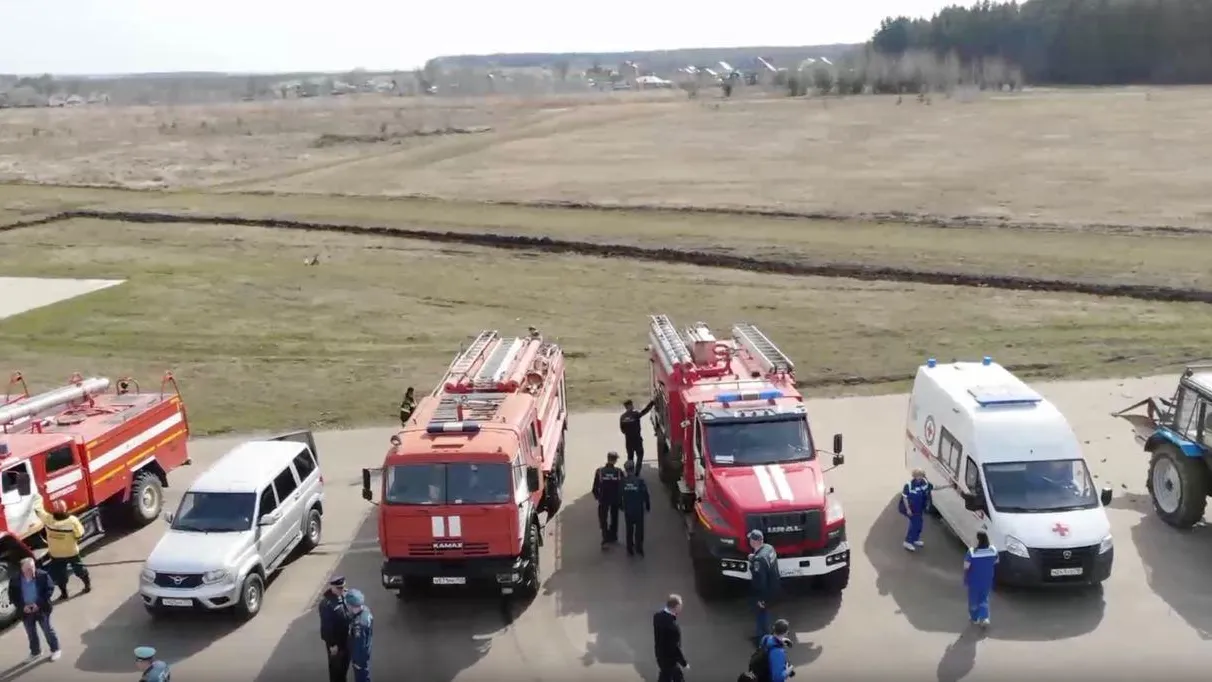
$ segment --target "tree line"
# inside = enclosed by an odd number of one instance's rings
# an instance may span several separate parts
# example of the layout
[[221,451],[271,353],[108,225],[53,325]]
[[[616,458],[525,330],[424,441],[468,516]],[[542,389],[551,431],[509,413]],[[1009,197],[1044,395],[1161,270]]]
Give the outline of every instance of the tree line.
[[1023,3],[983,1],[968,7],[948,7],[927,20],[893,16],[883,21],[868,45],[873,52],[895,59],[910,53],[932,53],[938,60],[952,58],[967,66],[993,60],[1020,68],[1025,79],[1030,83],[1070,85],[1181,84],[1212,83],[1212,0],[1029,0]]

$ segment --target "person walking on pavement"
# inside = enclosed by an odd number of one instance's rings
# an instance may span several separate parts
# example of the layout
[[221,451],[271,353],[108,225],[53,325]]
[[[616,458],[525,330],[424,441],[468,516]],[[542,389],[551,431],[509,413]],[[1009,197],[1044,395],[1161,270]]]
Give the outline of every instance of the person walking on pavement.
[[56,500],[52,505],[53,513],[49,515],[44,509],[41,495],[35,497],[34,510],[44,525],[46,533],[48,554],[50,559],[47,565],[47,571],[60,592],[60,599],[68,599],[67,581],[73,573],[83,584],[83,593],[91,593],[91,581],[89,573],[80,556],[79,540],[84,537],[84,528],[77,517],[68,513],[64,500]]
[[598,505],[598,517],[601,534],[601,546],[604,551],[611,544],[616,544],[618,540],[618,519],[621,502],[623,472],[616,466],[619,456],[617,452],[612,451],[607,454],[607,460],[605,465],[595,470],[592,488],[592,494]]
[[638,473],[638,468],[635,462],[629,461],[624,464],[626,475],[622,487],[622,502],[624,518],[626,547],[628,555],[635,555],[644,556],[644,534],[645,514],[651,510],[650,496],[645,482]]
[[352,589],[345,593],[345,603],[350,615],[349,636],[349,646],[350,656],[354,673],[354,682],[370,682],[371,678],[370,670],[373,632],[373,617],[371,611],[365,604],[365,600],[362,592],[356,589]]
[[989,600],[994,584],[996,566],[998,562],[998,552],[990,543],[989,537],[985,531],[978,531],[976,547],[969,549],[966,554],[964,564],[964,581],[967,588],[970,622],[986,628],[990,623],[990,613]]
[[41,643],[37,631],[41,629],[50,650],[50,661],[58,661],[61,655],[60,643],[56,632],[51,622],[52,600],[54,593],[54,585],[48,573],[37,568],[35,560],[31,557],[26,557],[20,561],[20,572],[11,579],[8,588],[8,595],[10,602],[18,612],[22,613],[22,621],[28,638],[30,661],[41,657]]
[[903,545],[905,549],[911,552],[924,545],[921,536],[924,526],[924,516],[930,505],[933,486],[926,479],[926,475],[924,469],[913,469],[911,480],[903,486],[901,499],[899,504],[901,513],[908,518],[908,529]]
[[795,676],[794,668],[787,661],[786,650],[793,644],[789,638],[790,628],[787,620],[779,619],[773,624],[772,633],[763,636],[757,645],[757,649],[751,657],[747,679],[756,680],[756,682],[784,682],[789,678]]
[[402,399],[399,409],[400,424],[402,428],[407,426],[407,423],[416,407],[416,401],[413,387],[408,387]]
[[753,529],[747,536],[752,553],[748,557],[751,580],[751,598],[755,614],[755,633],[752,640],[756,646],[765,635],[769,634],[769,606],[778,593],[780,577],[777,554],[772,546],[764,542],[764,534],[759,530]]
[[141,672],[140,682],[170,682],[170,668],[165,662],[156,658],[156,649],[148,646],[140,646],[133,650],[136,661],[136,666]]
[[320,636],[326,647],[330,682],[344,682],[347,678],[351,661],[349,645],[350,627],[350,616],[345,603],[345,578],[341,576],[333,576],[318,606],[320,622]]
[[642,471],[642,460],[644,454],[642,428],[642,418],[654,407],[654,401],[650,401],[641,411],[635,411],[633,401],[627,400],[623,402],[624,412],[620,415],[619,424],[620,430],[624,437],[627,458],[627,462],[635,462],[637,471]]
[[678,594],[671,594],[667,599],[664,608],[654,614],[653,621],[655,655],[659,673],[658,682],[684,682],[684,671],[690,669],[682,650],[682,641],[680,625],[677,620],[682,610],[683,600]]

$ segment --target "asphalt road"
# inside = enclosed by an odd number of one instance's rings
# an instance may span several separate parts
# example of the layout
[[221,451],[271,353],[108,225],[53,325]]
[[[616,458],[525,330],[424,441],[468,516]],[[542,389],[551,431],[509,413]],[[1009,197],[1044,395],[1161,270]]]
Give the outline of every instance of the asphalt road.
[[[328,498],[323,546],[288,566],[271,584],[262,614],[242,626],[228,618],[202,618],[152,625],[134,594],[140,564],[164,529],[160,523],[112,542],[88,555],[98,589],[56,608],[54,618],[66,651],[60,661],[0,672],[0,680],[136,679],[129,651],[142,643],[158,646],[179,680],[230,679],[324,679],[325,671],[312,604],[328,575],[336,571],[364,590],[375,613],[374,675],[436,682],[514,679],[547,682],[654,679],[649,616],[672,591],[688,600],[682,620],[692,680],[733,680],[747,661],[750,620],[742,602],[706,607],[694,597],[680,522],[668,504],[658,498],[648,524],[648,558],[632,560],[619,550],[600,552],[592,499],[587,496],[592,470],[618,438],[615,413],[575,415],[570,428],[570,480],[566,507],[546,529],[542,558],[545,586],[529,606],[503,611],[495,599],[443,594],[417,603],[402,603],[378,587],[375,530],[359,492],[359,468],[378,464],[391,429],[321,434],[318,439]],[[817,437],[825,443],[835,430],[846,434],[847,463],[830,477],[846,504],[854,561],[852,584],[840,600],[801,594],[780,605],[775,614],[790,620],[798,643],[790,655],[803,677],[827,675],[829,679],[865,679],[873,673],[908,680],[991,680],[1005,677],[1104,678],[1139,669],[1158,669],[1175,678],[1202,675],[1212,664],[1212,600],[1205,571],[1212,565],[1212,529],[1177,533],[1154,521],[1144,494],[1145,459],[1133,443],[1130,427],[1107,414],[1149,394],[1171,391],[1174,378],[1043,386],[1071,418],[1099,480],[1114,484],[1117,497],[1110,511],[1118,550],[1113,576],[1100,591],[997,594],[993,602],[993,628],[982,638],[969,631],[961,579],[962,549],[935,525],[927,525],[925,550],[910,556],[899,547],[904,527],[891,504],[905,477],[901,460],[905,396],[813,401],[809,409]],[[233,438],[194,442],[195,467],[174,473],[171,505],[194,474],[233,444]],[[5,665],[19,662],[27,652],[20,628],[2,634]]]

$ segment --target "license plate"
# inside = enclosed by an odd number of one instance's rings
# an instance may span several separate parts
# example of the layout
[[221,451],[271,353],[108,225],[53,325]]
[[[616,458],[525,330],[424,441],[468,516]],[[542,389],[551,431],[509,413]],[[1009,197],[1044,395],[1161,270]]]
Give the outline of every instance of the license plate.
[[192,600],[186,599],[172,599],[167,598],[161,599],[161,603],[166,606],[181,607],[192,607],[193,603]]
[[434,577],[432,581],[434,585],[462,585],[466,584],[466,577]]
[[1051,569],[1050,575],[1054,577],[1069,576],[1078,576],[1083,574],[1083,568],[1079,567],[1077,568],[1065,568]]
[[802,561],[796,566],[784,566],[780,568],[780,576],[787,577],[797,577],[807,574],[811,564],[811,561]]

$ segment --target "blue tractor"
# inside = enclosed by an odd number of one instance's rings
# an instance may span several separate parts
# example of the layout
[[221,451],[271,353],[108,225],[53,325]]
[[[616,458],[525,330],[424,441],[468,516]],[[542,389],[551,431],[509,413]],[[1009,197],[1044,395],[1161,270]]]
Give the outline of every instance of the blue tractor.
[[[1179,385],[1172,399],[1148,398],[1112,415],[1130,421],[1135,430],[1137,440],[1151,456],[1147,480],[1147,487],[1156,513],[1167,524],[1180,529],[1190,528],[1203,519],[1208,498],[1212,493],[1212,364],[1189,365],[1180,378]],[[1144,415],[1136,411],[1142,407],[1146,408]]]

